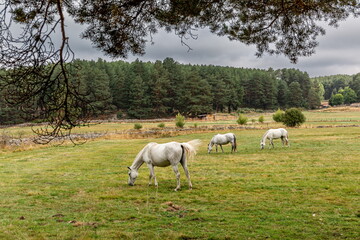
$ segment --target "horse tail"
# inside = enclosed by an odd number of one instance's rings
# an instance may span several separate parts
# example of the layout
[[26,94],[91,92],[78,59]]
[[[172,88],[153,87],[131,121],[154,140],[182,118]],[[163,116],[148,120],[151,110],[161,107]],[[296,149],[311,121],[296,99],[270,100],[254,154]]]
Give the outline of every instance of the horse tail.
[[237,151],[237,142],[235,134],[233,134],[234,140],[234,151]]
[[289,141],[289,136],[288,131],[284,130],[286,131],[286,138],[287,146],[290,146]]
[[190,159],[194,157],[195,156],[198,149],[201,144],[201,140],[197,139],[184,143],[181,143],[181,145],[183,148],[188,159]]
[[180,160],[181,163],[184,163],[185,157],[185,150],[183,145],[181,143],[180,147],[181,145],[182,152]]

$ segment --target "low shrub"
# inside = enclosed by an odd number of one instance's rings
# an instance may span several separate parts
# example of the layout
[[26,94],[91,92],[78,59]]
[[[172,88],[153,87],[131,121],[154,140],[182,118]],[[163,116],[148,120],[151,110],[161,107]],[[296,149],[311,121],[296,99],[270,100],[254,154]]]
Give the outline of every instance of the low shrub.
[[279,109],[273,114],[273,115],[272,117],[275,122],[283,122],[284,114],[285,112]]
[[237,118],[237,123],[241,125],[245,125],[247,123],[248,119],[245,115],[241,114],[240,113],[238,120]]
[[165,126],[165,124],[163,123],[159,123],[157,126],[160,128],[164,128]]
[[288,127],[297,127],[299,126],[306,121],[306,119],[304,115],[301,111],[300,109],[296,108],[289,108],[291,109],[287,109],[284,114],[283,121],[284,125]]
[[258,122],[263,123],[264,123],[264,119],[265,120],[263,115],[261,115],[258,120]]
[[179,113],[176,115],[175,123],[177,127],[182,128],[184,127],[185,123],[185,117],[183,116]]

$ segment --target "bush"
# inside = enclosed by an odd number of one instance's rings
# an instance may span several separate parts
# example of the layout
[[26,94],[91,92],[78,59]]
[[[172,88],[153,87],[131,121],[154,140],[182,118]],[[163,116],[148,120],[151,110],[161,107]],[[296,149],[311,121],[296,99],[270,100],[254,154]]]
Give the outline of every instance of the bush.
[[264,123],[264,116],[261,115],[258,120],[258,122],[263,123]]
[[295,108],[291,108],[286,110],[284,115],[283,118],[283,122],[285,126],[290,127],[297,127],[299,126],[306,121],[306,119],[304,115],[299,109]]
[[330,99],[329,98],[329,103],[331,106],[340,105],[344,104],[344,96],[342,94],[338,93],[339,94],[332,95]]
[[283,111],[279,109],[272,115],[274,116],[272,116],[274,121],[277,122],[283,122],[284,115],[284,111]]
[[159,123],[157,126],[160,128],[164,128],[165,126],[165,124],[163,123]]
[[142,126],[140,123],[135,123],[134,125],[134,129],[139,130],[143,127]]
[[176,115],[175,123],[176,121],[176,126],[180,128],[183,128],[185,124],[185,117],[183,116],[179,113]]
[[238,120],[237,118],[237,123],[241,125],[245,125],[247,123],[248,119],[245,115],[241,114],[240,113]]

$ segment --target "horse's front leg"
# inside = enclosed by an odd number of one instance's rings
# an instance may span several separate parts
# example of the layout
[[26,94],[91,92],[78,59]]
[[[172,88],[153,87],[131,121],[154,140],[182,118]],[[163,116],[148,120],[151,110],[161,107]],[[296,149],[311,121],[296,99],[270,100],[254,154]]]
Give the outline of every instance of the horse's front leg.
[[270,149],[272,145],[272,148],[274,148],[273,139],[270,139],[269,149]]
[[158,186],[158,185],[154,171],[154,166],[152,164],[148,164],[148,167],[150,171],[149,180],[149,187],[151,184],[152,178],[154,178],[154,183],[157,188]]
[[176,165],[172,165],[173,170],[175,174],[177,182],[177,186],[174,190],[176,191],[180,189],[180,173],[178,169],[178,166]]
[[220,147],[223,153],[224,153],[224,151],[222,145],[220,143]]
[[218,146],[219,145],[215,144],[216,150],[217,153],[218,151]]

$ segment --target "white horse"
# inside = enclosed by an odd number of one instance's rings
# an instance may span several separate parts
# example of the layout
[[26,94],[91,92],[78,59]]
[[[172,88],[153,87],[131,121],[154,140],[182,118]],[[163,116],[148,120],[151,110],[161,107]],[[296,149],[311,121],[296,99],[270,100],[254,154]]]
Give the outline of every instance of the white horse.
[[270,143],[269,148],[270,150],[271,146],[274,148],[273,139],[276,139],[281,138],[283,146],[286,145],[289,147],[290,146],[288,136],[288,131],[283,128],[279,128],[277,129],[270,129],[264,134],[260,143],[261,150],[262,149],[264,149],[265,145],[266,139],[269,139]]
[[172,142],[161,144],[156,143],[152,142],[146,145],[137,155],[135,159],[130,167],[128,167],[129,171],[129,175],[128,184],[133,186],[138,175],[138,169],[143,165],[141,164],[146,163],[150,171],[149,182],[150,186],[153,178],[154,180],[155,186],[158,187],[158,185],[154,171],[154,166],[161,167],[166,167],[171,165],[176,176],[177,181],[177,185],[175,191],[180,190],[180,174],[178,168],[178,163],[181,164],[187,177],[189,184],[189,188],[192,189],[192,184],[190,179],[190,175],[187,166],[187,160],[195,155],[198,147],[201,143],[201,141],[197,139],[184,143]]
[[215,144],[216,149],[216,153],[218,150],[217,146],[220,145],[222,152],[224,152],[222,145],[224,145],[230,143],[231,143],[232,146],[231,151],[232,152],[237,150],[236,136],[232,133],[228,133],[224,134],[218,134],[213,137],[208,145],[208,152],[209,154],[212,150],[213,145]]

